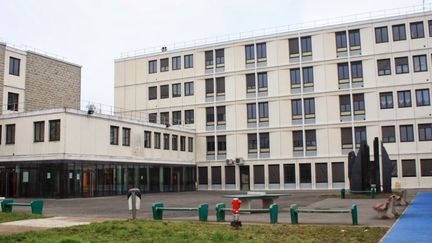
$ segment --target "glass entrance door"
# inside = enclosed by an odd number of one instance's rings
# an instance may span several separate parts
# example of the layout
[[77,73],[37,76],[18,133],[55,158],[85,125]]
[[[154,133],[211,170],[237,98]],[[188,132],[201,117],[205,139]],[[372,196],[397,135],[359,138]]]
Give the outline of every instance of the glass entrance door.
[[84,197],[93,197],[95,192],[95,187],[96,183],[95,176],[95,166],[93,165],[83,165],[82,178],[82,184],[83,190],[82,188],[83,196]]

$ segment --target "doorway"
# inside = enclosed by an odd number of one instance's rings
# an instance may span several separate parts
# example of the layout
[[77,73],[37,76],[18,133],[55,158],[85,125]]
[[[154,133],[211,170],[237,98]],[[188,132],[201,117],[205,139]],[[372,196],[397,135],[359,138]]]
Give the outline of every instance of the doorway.
[[249,191],[250,189],[250,175],[249,166],[240,166],[240,190],[243,191]]

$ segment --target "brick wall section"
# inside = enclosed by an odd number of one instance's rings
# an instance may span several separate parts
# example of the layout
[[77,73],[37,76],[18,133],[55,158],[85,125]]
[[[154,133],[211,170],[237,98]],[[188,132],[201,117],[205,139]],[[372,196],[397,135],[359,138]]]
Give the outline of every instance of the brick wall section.
[[4,84],[5,66],[5,55],[6,45],[2,43],[0,43],[0,114],[2,110],[1,108],[3,105],[3,90]]
[[25,111],[31,111],[55,108],[70,108],[79,109],[81,96],[80,90],[81,86],[81,67],[79,66],[57,60],[35,53],[28,51],[26,59],[26,73],[25,96]]

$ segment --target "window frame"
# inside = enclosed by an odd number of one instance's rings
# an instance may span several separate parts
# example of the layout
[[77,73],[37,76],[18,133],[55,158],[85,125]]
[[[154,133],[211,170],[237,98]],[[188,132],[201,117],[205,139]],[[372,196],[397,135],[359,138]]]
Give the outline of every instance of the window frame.
[[[380,109],[393,109],[394,107],[393,92],[389,91],[391,92],[383,92],[379,93],[380,101]],[[383,104],[383,97],[386,100],[384,100],[385,102]],[[388,102],[391,101],[390,103]]]
[[20,69],[21,59],[14,57],[10,56],[9,59],[9,75],[20,76]]
[[36,121],[32,123],[34,124],[33,141],[34,143],[43,142],[44,142],[45,128],[45,121]]
[[176,83],[172,84],[172,96],[173,98],[180,97],[182,96],[182,92],[181,83]]
[[406,36],[406,28],[405,24],[395,24],[397,25],[392,25],[392,37],[394,42],[399,41],[403,41],[407,39]]
[[165,72],[169,71],[169,58],[161,58],[160,61],[160,72]]
[[59,119],[55,119],[53,120],[49,120],[49,140],[50,142],[55,141],[60,141],[61,131],[61,120]]
[[389,42],[388,33],[388,27],[386,26],[382,26],[380,27],[376,27],[375,30],[375,42],[376,44],[385,43]]
[[172,68],[173,72],[175,70],[181,70],[181,56],[174,56],[176,57],[172,57]]
[[193,54],[187,54],[189,55],[184,55],[184,69],[194,68],[193,67]]
[[148,73],[150,74],[157,73],[157,60],[149,60],[148,63]]
[[424,22],[422,21],[415,21],[417,22],[412,22],[410,23],[410,27],[411,39],[416,39],[423,38],[425,37],[424,28]]
[[122,128],[122,146],[130,146],[130,142],[131,128],[123,127]]
[[110,145],[118,145],[119,143],[119,126],[115,126],[111,125],[110,128]]
[[190,82],[185,82],[184,85],[184,96],[193,96],[194,94],[194,81],[188,81]]
[[[423,88],[425,89],[417,89],[415,90],[416,96],[416,103],[417,107],[426,106],[430,106],[430,92],[428,88]],[[419,97],[421,98],[420,100]],[[420,94],[420,96],[418,95]]]
[[413,142],[415,141],[414,128],[412,124],[406,124],[402,125],[399,125],[399,129],[400,141],[401,143],[406,142]]

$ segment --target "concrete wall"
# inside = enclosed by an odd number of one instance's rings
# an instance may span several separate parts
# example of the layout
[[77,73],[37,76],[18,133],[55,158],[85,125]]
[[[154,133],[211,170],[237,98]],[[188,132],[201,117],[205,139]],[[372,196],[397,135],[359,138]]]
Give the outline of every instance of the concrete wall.
[[81,67],[76,65],[61,61],[32,52],[27,52],[26,78],[25,91],[26,95],[25,97],[26,111],[33,111],[54,108],[60,108],[64,107],[69,108],[79,109],[81,96],[80,92],[81,86]]

